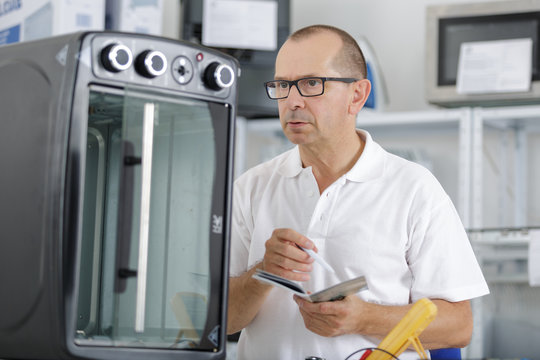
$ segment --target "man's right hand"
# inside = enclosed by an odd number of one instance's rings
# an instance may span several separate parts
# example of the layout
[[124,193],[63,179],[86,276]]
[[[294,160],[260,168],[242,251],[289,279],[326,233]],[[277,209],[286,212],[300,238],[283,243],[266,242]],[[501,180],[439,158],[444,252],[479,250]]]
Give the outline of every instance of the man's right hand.
[[285,278],[296,281],[309,281],[309,273],[312,269],[313,259],[304,251],[297,246],[318,251],[314,244],[306,237],[291,229],[276,229],[265,243],[266,249],[263,260],[238,277],[231,277],[229,281],[229,293],[227,333],[231,334],[241,330],[251,322],[258,312],[268,294],[273,286],[251,278],[258,268]]
[[305,281],[309,280],[309,273],[312,269],[313,258],[308,255],[305,251],[301,250],[298,246],[318,252],[317,248],[311,240],[294,230],[284,228],[274,230],[271,237],[265,244],[266,249],[262,264],[262,269],[266,271],[294,281]]

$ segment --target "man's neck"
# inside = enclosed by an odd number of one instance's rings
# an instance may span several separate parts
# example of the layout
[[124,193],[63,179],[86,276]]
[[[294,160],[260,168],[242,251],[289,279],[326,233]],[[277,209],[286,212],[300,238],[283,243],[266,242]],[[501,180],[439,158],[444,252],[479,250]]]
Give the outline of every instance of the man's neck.
[[352,168],[362,153],[365,143],[356,132],[344,138],[332,143],[303,145],[299,147],[302,163],[304,167],[311,167],[319,187],[320,195],[324,190]]

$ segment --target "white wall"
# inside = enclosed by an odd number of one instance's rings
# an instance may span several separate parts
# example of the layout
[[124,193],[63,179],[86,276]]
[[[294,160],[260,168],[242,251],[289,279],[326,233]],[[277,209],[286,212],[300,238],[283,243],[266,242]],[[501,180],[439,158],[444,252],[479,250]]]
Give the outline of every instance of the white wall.
[[393,111],[422,110],[434,107],[425,102],[424,82],[425,54],[425,11],[427,6],[440,4],[485,2],[489,0],[291,0],[291,32],[307,25],[321,23],[339,27],[347,31],[354,37],[365,36],[373,47],[381,66],[386,82],[390,103],[387,110]]

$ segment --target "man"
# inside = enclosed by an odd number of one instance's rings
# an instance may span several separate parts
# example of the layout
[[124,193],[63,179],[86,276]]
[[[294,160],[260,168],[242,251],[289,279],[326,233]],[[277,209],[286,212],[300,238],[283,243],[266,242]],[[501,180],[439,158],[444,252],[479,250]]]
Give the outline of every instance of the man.
[[[364,131],[356,129],[356,117],[370,93],[370,83],[366,78],[365,62],[356,42],[345,32],[329,26],[313,26],[296,31],[282,46],[276,59],[275,80],[266,83],[268,95],[277,100],[281,124],[285,135],[297,147],[249,171],[237,180],[234,190],[228,332],[233,333],[243,329],[238,348],[239,359],[303,359],[310,355],[331,359],[343,359],[358,349],[376,346],[407,312],[412,303],[423,297],[429,297],[438,307],[438,315],[422,334],[420,340],[426,348],[464,347],[471,339],[472,319],[469,299],[487,294],[488,290],[454,206],[434,177],[421,166],[387,153]],[[313,292],[362,274],[366,277],[369,289],[335,302],[309,303],[283,290],[252,279],[256,267],[302,283],[303,287]],[[335,274],[324,269],[297,246],[315,250],[334,268]],[[417,354],[408,350],[399,359],[417,358]]]

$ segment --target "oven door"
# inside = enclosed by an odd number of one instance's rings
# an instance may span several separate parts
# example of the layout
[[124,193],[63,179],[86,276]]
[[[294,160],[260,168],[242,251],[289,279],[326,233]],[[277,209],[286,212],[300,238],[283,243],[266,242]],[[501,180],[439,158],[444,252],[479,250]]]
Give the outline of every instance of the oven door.
[[219,351],[224,342],[220,335],[223,326],[224,282],[226,278],[225,241],[229,181],[231,108],[225,104],[154,93],[147,90],[130,88],[122,91],[94,87],[90,89],[85,172],[82,230],[79,260],[79,286],[75,342],[79,345],[181,349]]

